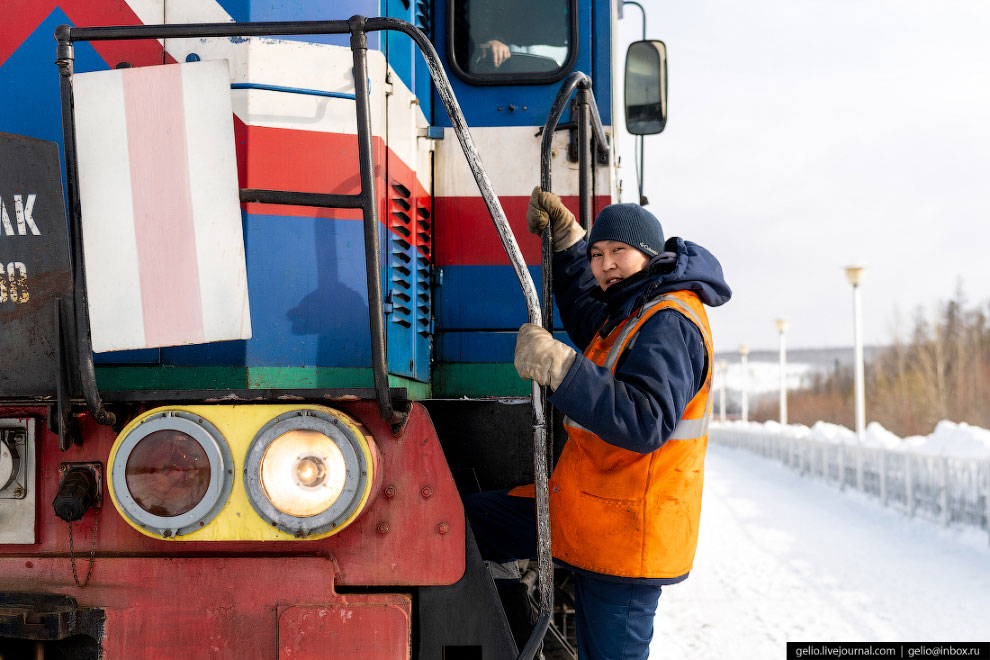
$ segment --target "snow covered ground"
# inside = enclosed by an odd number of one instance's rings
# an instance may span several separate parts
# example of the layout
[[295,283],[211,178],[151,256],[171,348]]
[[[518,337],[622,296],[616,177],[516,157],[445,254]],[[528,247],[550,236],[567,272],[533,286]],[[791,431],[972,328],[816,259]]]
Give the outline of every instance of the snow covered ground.
[[985,531],[947,528],[891,510],[861,494],[840,491],[820,481],[804,478],[779,463],[746,452],[710,444],[708,455],[699,548],[691,578],[683,583],[665,588],[660,600],[650,658],[667,660],[784,658],[786,641],[990,641],[990,549]]

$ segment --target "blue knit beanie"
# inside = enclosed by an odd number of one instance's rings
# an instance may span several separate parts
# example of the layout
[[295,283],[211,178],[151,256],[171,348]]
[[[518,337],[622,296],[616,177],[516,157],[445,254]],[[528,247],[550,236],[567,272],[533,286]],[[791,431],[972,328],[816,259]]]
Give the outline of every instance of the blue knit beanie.
[[665,241],[661,223],[654,215],[638,204],[625,203],[606,206],[598,215],[587,239],[589,254],[592,245],[599,241],[607,240],[620,241],[640,250],[652,258],[663,251]]

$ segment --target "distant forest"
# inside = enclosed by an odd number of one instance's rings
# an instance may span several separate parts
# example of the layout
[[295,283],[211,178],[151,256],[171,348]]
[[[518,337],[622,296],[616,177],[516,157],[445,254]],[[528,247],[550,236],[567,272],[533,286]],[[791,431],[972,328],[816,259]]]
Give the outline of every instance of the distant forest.
[[[910,323],[899,324],[889,346],[877,349],[865,368],[867,423],[875,421],[900,437],[930,434],[938,422],[944,419],[990,428],[990,301],[976,306],[968,305],[960,285],[953,300],[938,303],[935,313],[916,310]],[[788,399],[788,422],[810,425],[821,419],[854,429],[854,377],[852,366],[837,367],[832,372],[815,374],[804,389],[790,392]],[[753,419],[760,421],[780,418],[776,400],[765,402],[754,411]]]

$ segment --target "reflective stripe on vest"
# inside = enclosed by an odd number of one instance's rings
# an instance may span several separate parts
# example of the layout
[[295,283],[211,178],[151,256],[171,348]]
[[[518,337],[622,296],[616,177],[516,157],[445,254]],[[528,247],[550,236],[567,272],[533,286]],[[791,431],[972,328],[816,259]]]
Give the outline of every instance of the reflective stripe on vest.
[[[638,330],[638,321],[651,309],[664,302],[673,303],[677,311],[691,319],[702,334],[706,347],[712,345],[711,337],[705,336],[705,326],[694,312],[675,295],[662,295],[646,304],[636,316],[625,324],[611,348],[603,366],[614,372],[618,360],[623,350],[632,339],[630,335]],[[705,404],[705,414],[699,419],[680,419],[667,440],[688,440],[707,435],[712,415],[713,403],[712,390],[709,388]],[[594,433],[565,415],[563,422],[565,426],[569,426],[590,433]]]

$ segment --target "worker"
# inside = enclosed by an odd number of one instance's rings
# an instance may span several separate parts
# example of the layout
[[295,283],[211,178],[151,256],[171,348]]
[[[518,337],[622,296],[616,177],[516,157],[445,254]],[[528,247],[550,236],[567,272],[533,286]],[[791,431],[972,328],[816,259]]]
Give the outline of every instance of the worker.
[[[660,589],[688,578],[697,546],[705,453],[712,398],[713,347],[705,307],[723,305],[732,296],[717,259],[701,246],[675,237],[665,241],[661,224],[650,212],[636,204],[612,204],[601,210],[588,236],[557,196],[535,188],[526,215],[530,232],[541,234],[549,222],[553,229],[553,282],[562,321],[573,344],[584,348],[582,355],[537,325],[525,324],[518,333],[514,364],[520,376],[550,387],[549,401],[563,413],[567,440],[550,480],[550,509],[554,562],[573,570],[578,657],[584,660],[636,660],[648,658]],[[535,506],[532,486],[466,497],[466,510],[483,557],[497,563],[536,558]]]

